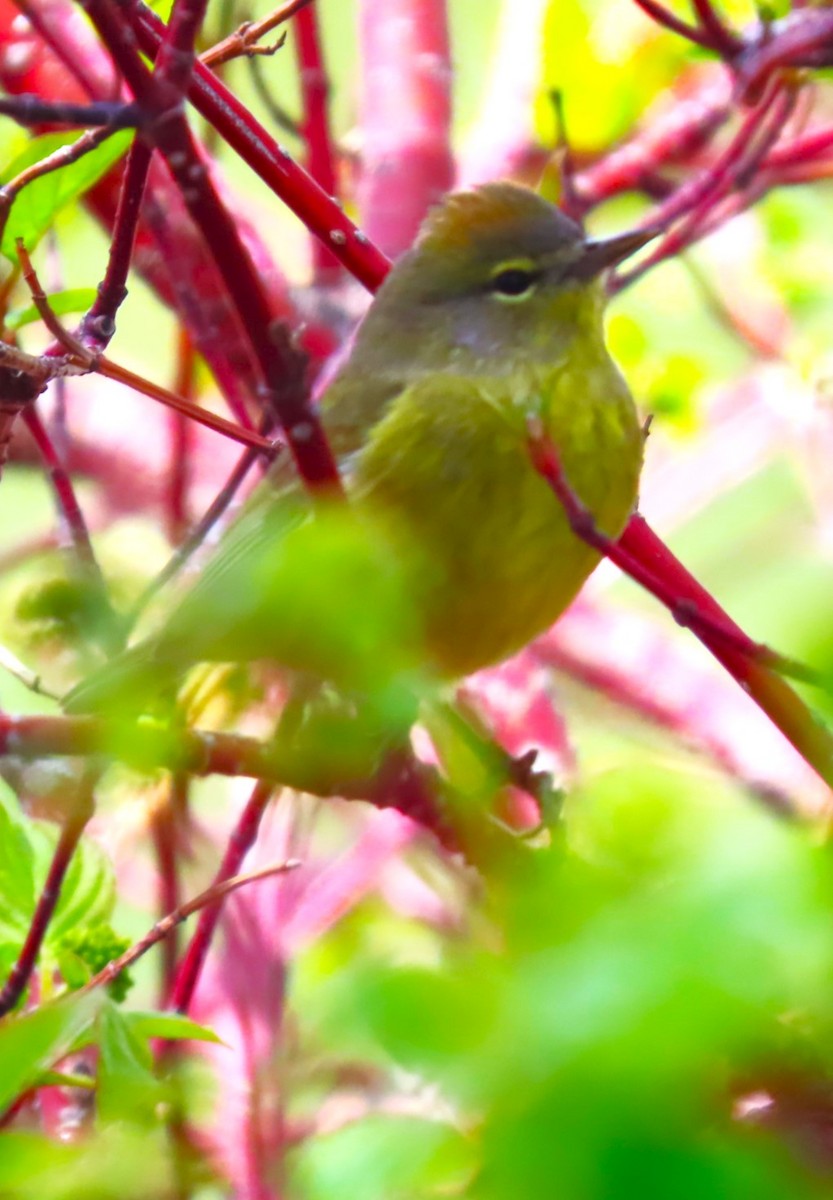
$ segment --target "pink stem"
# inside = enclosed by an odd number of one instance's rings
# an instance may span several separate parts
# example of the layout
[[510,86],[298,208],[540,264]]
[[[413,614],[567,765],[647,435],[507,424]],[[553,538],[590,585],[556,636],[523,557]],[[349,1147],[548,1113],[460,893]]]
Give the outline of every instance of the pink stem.
[[543,430],[531,423],[529,446],[532,461],[561,503],[574,533],[607,557],[668,608],[678,623],[689,628],[769,717],[826,783],[833,784],[833,737],[815,721],[813,714],[791,687],[778,675],[779,657],[760,644],[753,642],[673,555],[638,513],[633,516],[617,543],[598,530],[591,515],[572,490],[560,464],[556,448]]
[[[316,5],[309,4],[296,14],[294,21],[303,111],[302,131],[307,149],[307,168],[311,176],[327,195],[335,198],[337,194],[336,170],[328,112],[329,83],[324,63]],[[340,264],[330,248],[319,239],[313,239],[313,282],[322,285],[331,285],[337,281],[342,272]]]
[[712,39],[706,31],[683,22],[656,0],[634,0],[651,20],[690,41],[707,49],[716,49]]
[[[377,289],[390,266],[388,259],[346,216],[330,196],[326,194],[253,117],[247,108],[202,64],[197,63],[188,97],[197,109],[229,144],[305,224],[308,229],[330,246],[349,272],[373,292]],[[144,53],[153,59],[165,27],[156,15],[139,0],[124,0],[123,12],[132,25]]]
[[693,5],[698,17],[700,26],[710,38],[713,46],[725,60],[730,61],[743,47],[743,41],[729,30],[718,16],[712,5],[710,0],[693,0]]
[[[196,930],[188,946],[175,978],[168,1002],[169,1007],[181,1013],[188,1012],[221,912],[223,897],[202,909]],[[245,807],[229,839],[222,862],[212,882],[213,887],[238,874],[246,854],[254,843],[265,808],[275,790],[272,783],[257,782]]]
[[682,603],[722,627],[739,640],[734,644],[715,636],[711,630],[692,626],[692,631],[766,714],[828,785],[833,784],[833,739],[787,682],[774,671],[739,648],[747,636],[714,599],[683,566],[637,513],[631,520],[620,540],[621,547],[663,581],[673,592],[677,609]]
[[450,95],[451,65],[445,0],[361,0],[359,7],[359,33],[362,68],[361,121],[363,149],[358,198],[363,224],[372,242],[393,258],[411,246],[427,208],[451,188],[455,172],[450,146],[451,99]]
[[88,0],[87,12],[146,117],[145,133],[164,157],[194,223],[201,232],[236,309],[264,383],[263,402],[277,412],[301,477],[312,491],[340,489],[339,473],[318,419],[301,387],[287,388],[286,381],[291,372],[283,346],[277,338],[268,301],[249,254],[240,237],[234,216],[222,201],[200,155],[183,110],[178,107],[178,88],[151,75],[138,53],[130,28],[108,0]]
[[84,829],[92,814],[92,797],[84,784],[85,790],[77,799],[62,828],[60,836],[20,954],[5,984],[0,992],[0,1016],[4,1016],[12,1010],[18,1002],[33,973],[47,929],[59,901],[62,884]]
[[23,412],[23,418],[45,464],[58,506],[73,546],[80,562],[102,583],[100,573],[85,520],[71,481],[47,432],[34,406],[30,405]]

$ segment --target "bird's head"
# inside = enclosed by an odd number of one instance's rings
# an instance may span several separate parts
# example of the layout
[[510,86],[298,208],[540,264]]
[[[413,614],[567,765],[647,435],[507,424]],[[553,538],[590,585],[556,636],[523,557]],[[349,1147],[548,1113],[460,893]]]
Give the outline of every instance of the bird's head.
[[413,248],[395,265],[379,294],[366,326],[372,336],[394,336],[403,354],[402,335],[408,337],[416,370],[438,368],[445,353],[460,362],[449,362],[446,369],[501,370],[501,363],[522,356],[548,358],[588,324],[600,334],[601,290],[597,283],[604,272],[647,242],[652,234],[638,231],[603,240],[588,239],[580,227],[538,194],[511,183],[495,183],[450,195],[429,214]]

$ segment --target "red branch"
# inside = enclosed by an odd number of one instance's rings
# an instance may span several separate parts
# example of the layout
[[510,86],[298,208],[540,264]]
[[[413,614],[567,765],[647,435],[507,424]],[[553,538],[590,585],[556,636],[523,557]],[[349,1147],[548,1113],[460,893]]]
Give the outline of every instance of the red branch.
[[[362,283],[375,292],[390,267],[388,260],[348,218],[335,202],[290,156],[253,117],[247,108],[202,64],[197,63],[188,96],[194,106],[214,127],[223,138],[304,223],[309,230],[331,247],[344,266]],[[125,0],[124,13],[133,26],[143,51],[151,58],[155,56],[165,27],[156,15],[138,0]]]
[[72,810],[67,817],[62,829],[42,891],[40,895],[19,956],[5,984],[0,992],[0,1016],[7,1014],[15,1007],[28,983],[34,970],[46,932],[60,898],[62,884],[83,831],[92,814],[93,809],[92,798],[86,784],[82,784],[84,790],[76,799]]
[[[311,176],[327,195],[335,198],[337,194],[335,160],[328,115],[329,84],[323,58],[317,8],[311,3],[296,14],[294,21],[303,111],[301,130],[306,143],[307,167]],[[336,282],[341,274],[340,265],[331,248],[319,239],[313,239],[313,276],[316,283],[326,285]]]
[[450,148],[450,97],[451,69],[446,0],[362,0],[359,11],[360,52],[363,60],[361,105],[362,151],[358,199],[363,222],[371,241],[389,255],[397,256],[411,245],[428,207],[448,191],[453,182],[454,166]]
[[[318,419],[301,388],[286,388],[285,379],[290,372],[273,324],[269,304],[249,254],[242,241],[234,217],[219,196],[180,106],[178,85],[186,80],[178,76],[176,85],[150,74],[138,53],[129,27],[108,0],[88,0],[87,11],[145,116],[144,134],[163,155],[194,223],[201,232],[235,306],[264,381],[264,403],[275,408],[300,474],[310,490],[340,490],[338,470]],[[172,20],[172,36],[177,36],[178,25]],[[160,66],[167,61],[160,51]]]
[[591,515],[576,496],[565,477],[554,444],[540,428],[531,428],[529,447],[533,464],[555,493],[564,509],[574,533],[617,565],[667,607],[678,624],[688,627],[768,716],[826,783],[833,784],[833,740],[793,689],[776,673],[786,664],[764,645],[753,642],[676,558],[638,514],[634,515],[617,543],[598,530]]
[[[212,939],[221,913],[223,895],[202,909],[197,928],[176,974],[168,1003],[170,1007],[182,1013],[187,1013]],[[267,804],[274,792],[274,784],[258,781],[229,839],[223,859],[212,884],[212,889],[219,889],[225,882],[238,873],[246,854],[254,843]]]

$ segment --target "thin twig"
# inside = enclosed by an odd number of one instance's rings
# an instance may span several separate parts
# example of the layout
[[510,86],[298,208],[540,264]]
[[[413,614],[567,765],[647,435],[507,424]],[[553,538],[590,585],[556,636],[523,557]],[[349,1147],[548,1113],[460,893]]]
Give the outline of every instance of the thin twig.
[[251,883],[298,869],[302,864],[299,860],[290,859],[283,863],[272,865],[216,883],[157,922],[146,935],[116,959],[111,962],[78,990],[74,994],[83,994],[108,985],[124,970],[131,966],[150,949],[194,913],[210,905],[218,904],[228,895],[242,887]]
[[5,984],[0,992],[0,1016],[4,1016],[15,1007],[28,984],[36,965],[46,932],[60,898],[62,884],[84,829],[93,812],[91,785],[89,779],[82,782],[73,806],[63,825],[44,884],[36,905],[23,946]]
[[707,49],[715,49],[712,39],[707,32],[696,27],[688,24],[677,17],[656,0],[635,0],[635,2],[652,20],[686,39]]
[[[390,268],[389,260],[349,219],[333,200],[328,196],[254,118],[251,112],[200,62],[195,70],[189,97],[199,112],[216,128],[223,138],[304,223],[317,236],[329,244],[348,270],[365,286],[375,292]],[[125,0],[124,11],[145,53],[154,58],[164,29],[162,22],[141,0]]]
[[264,811],[275,790],[274,783],[259,781],[255,786],[245,807],[229,838],[221,865],[218,869],[212,889],[217,891],[217,897],[203,908],[197,928],[178,969],[168,1001],[169,1007],[183,1014],[189,1009],[221,912],[221,902],[225,895],[224,886],[238,871],[246,854],[255,841]]
[[128,620],[131,627],[157,593],[168,583],[178,575],[188,561],[199,548],[233,501],[249,472],[260,457],[259,452],[250,446],[244,451],[224,485],[219,491],[201,519],[177,549],[157,576],[150,582],[133,607]]
[[[165,159],[191,217],[203,237],[233,303],[263,381],[262,398],[265,406],[274,404],[302,480],[312,493],[340,494],[342,488],[337,466],[318,417],[304,389],[285,387],[287,364],[263,286],[239,231],[235,216],[223,201],[203,160],[182,108],[171,106],[171,87],[163,86],[148,69],[137,51],[136,40],[121,8],[117,12],[104,0],[87,0],[86,10],[107,49],[146,116],[145,134]],[[178,38],[177,5],[169,26],[171,40]],[[165,44],[164,39],[159,52],[161,63]],[[183,15],[186,27],[191,18]],[[195,1],[194,10],[203,8]]]
[[117,311],[127,295],[127,281],[139,218],[152,156],[151,149],[144,140],[137,138],[132,143],[127,158],[109,246],[107,267],[92,307],[82,320],[78,332],[78,340],[96,355],[105,350],[115,332]]
[[[64,327],[52,310],[21,239],[17,239],[18,256],[34,303],[42,320],[58,343],[67,351],[67,361],[75,367],[75,371],[62,373],[96,373],[121,383],[214,430],[244,445],[258,448],[271,457],[275,451],[274,443],[252,430],[248,430],[173,393],[167,389],[132,372],[90,349]],[[38,360],[47,379],[60,374],[54,367],[63,361],[42,356]]]
[[697,15],[700,26],[709,37],[713,48],[719,52],[722,58],[730,62],[744,48],[744,42],[727,27],[717,14],[710,0],[692,0],[693,6]]
[[267,47],[261,47],[256,44],[266,35],[297,13],[308,4],[311,0],[290,0],[257,21],[244,21],[236,31],[200,55],[200,61],[204,66],[214,69],[238,57],[273,54],[284,44],[285,35],[281,36],[276,42]]
[[666,580],[647,568],[618,542],[604,534],[596,525],[592,515],[573,490],[563,471],[554,443],[540,424],[534,420],[529,422],[529,445],[533,464],[555,493],[565,511],[571,528],[576,535],[607,558],[658,599],[671,613],[678,624],[780,674],[817,685],[822,682],[818,674],[804,664],[781,655],[765,645],[752,640],[728,618],[717,618],[699,610],[689,599],[675,592]]
[[82,104],[45,100],[36,95],[23,94],[14,97],[0,96],[0,115],[6,115],[23,125],[67,125],[85,128],[103,126],[112,132],[118,129],[137,127],[141,114],[135,105],[119,101],[92,101]]
[[58,696],[50,691],[44,686],[40,677],[23,663],[6,647],[0,644],[0,667],[17,679],[29,690],[38,695],[42,695],[58,701]]

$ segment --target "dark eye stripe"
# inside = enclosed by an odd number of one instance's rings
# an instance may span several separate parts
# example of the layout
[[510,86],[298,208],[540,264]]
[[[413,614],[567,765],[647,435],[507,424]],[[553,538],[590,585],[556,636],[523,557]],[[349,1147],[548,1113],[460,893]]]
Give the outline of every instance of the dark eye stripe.
[[507,296],[520,296],[531,288],[537,280],[537,273],[521,268],[508,268],[495,276],[491,282],[491,289]]

